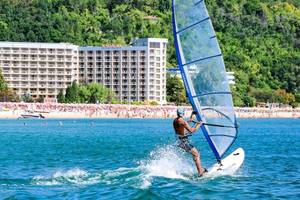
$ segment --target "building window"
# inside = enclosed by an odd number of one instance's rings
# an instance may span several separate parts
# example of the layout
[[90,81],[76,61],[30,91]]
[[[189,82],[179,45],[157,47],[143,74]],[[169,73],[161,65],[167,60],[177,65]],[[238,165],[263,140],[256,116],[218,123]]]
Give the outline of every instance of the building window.
[[150,42],[150,48],[160,48],[160,43],[158,42]]

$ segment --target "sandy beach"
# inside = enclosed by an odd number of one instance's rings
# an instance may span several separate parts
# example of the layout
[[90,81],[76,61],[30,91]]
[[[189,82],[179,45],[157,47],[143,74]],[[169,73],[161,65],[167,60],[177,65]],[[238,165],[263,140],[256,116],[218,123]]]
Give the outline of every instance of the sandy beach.
[[[138,105],[140,106],[132,105],[104,104],[58,104],[26,103],[0,103],[0,119],[14,119],[19,118],[22,114],[31,113],[40,113],[47,118],[120,118],[175,118],[177,106],[154,106]],[[235,108],[235,111],[238,118],[300,118],[300,108],[293,109],[291,108]],[[188,117],[191,111],[191,107],[185,107],[187,111],[185,116]]]

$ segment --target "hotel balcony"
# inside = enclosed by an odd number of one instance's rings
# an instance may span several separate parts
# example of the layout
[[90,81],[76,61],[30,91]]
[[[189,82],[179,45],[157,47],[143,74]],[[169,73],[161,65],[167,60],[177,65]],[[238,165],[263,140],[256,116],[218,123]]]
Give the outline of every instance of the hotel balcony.
[[64,84],[57,84],[57,87],[60,88],[64,88]]
[[48,84],[48,87],[51,88],[56,88],[56,84]]
[[2,57],[2,60],[11,60],[11,57]]
[[20,50],[18,49],[13,49],[12,52],[14,54],[20,54]]
[[39,94],[43,95],[44,94],[48,94],[44,91],[39,91]]
[[72,50],[66,50],[65,53],[67,55],[72,55],[73,54]]
[[18,70],[17,70],[10,71],[14,74],[19,74],[20,71]]
[[10,71],[8,70],[4,70],[1,72],[5,75],[10,74]]
[[114,51],[113,54],[115,56],[120,56],[120,52],[118,51]]
[[39,50],[39,54],[43,54],[43,55],[47,54],[47,51],[45,50]]

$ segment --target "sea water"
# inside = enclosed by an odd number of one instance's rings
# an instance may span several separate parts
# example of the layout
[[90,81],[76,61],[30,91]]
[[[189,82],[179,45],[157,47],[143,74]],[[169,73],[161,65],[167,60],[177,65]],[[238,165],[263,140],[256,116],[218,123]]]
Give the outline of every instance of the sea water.
[[[0,120],[0,199],[164,199],[300,199],[300,119],[239,119],[240,126],[238,138],[235,144],[230,148],[229,153],[239,147],[243,147],[246,153],[245,162],[241,169],[233,176],[198,178],[191,156],[179,149],[174,144],[175,137],[172,128],[172,119],[163,120],[135,119],[102,119],[98,120]],[[202,133],[198,132],[191,138],[192,142],[201,152],[201,158],[204,166],[208,167],[216,161]]]

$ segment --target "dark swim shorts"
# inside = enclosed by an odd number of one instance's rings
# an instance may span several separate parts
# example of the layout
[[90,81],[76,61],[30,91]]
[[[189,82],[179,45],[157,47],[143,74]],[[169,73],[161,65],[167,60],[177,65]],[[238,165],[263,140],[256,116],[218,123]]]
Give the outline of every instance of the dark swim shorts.
[[192,152],[191,151],[194,147],[192,144],[191,145],[188,139],[188,137],[178,137],[178,146],[188,152]]

